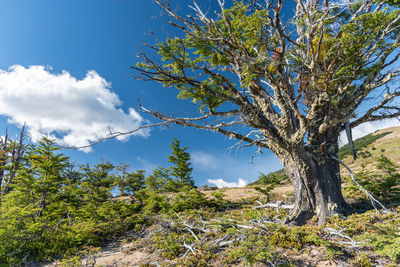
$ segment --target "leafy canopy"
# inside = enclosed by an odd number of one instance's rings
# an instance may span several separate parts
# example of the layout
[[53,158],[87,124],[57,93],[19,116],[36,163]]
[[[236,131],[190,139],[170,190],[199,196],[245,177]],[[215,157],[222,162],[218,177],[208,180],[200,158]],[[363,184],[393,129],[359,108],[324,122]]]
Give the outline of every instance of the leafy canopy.
[[[174,19],[168,23],[183,33],[156,43],[152,48],[156,50],[162,63],[152,59],[145,54],[140,54],[141,61],[133,68],[139,71],[144,79],[157,81],[168,87],[176,87],[179,91],[178,98],[190,100],[198,106],[201,115],[193,118],[179,118],[152,111],[144,110],[165,122],[215,131],[262,148],[269,148],[279,155],[290,151],[293,146],[306,143],[318,148],[323,142],[320,137],[329,132],[336,133],[336,129],[343,129],[343,123],[354,118],[351,124],[352,128],[364,122],[400,116],[400,112],[396,107],[395,99],[400,95],[398,88],[388,86],[400,73],[395,64],[399,57],[400,13],[397,1],[347,1],[343,3],[334,1],[256,1],[246,4],[241,1],[235,1],[227,8],[221,2],[221,11],[211,15],[204,13],[198,5],[194,4],[195,15],[188,18],[175,13],[164,0],[154,0]],[[359,112],[359,106],[369,98],[380,94],[378,103],[365,112]],[[250,126],[249,135],[230,127],[239,125]],[[294,13],[290,14],[294,4],[297,5]],[[338,150],[332,146],[331,151]]]

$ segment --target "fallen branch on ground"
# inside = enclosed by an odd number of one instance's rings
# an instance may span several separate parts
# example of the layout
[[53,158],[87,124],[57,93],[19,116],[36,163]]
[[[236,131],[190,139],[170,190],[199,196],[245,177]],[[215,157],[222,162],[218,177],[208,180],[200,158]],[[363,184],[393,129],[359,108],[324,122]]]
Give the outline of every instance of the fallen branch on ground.
[[284,205],[281,201],[276,203],[270,203],[264,204],[259,201],[256,202],[260,204],[260,206],[256,206],[252,208],[254,209],[265,208],[267,207],[272,208],[277,208],[278,211],[280,208],[287,209],[291,209],[295,206],[293,205]]
[[219,243],[224,241],[230,237],[231,237],[231,234],[229,233],[227,234],[223,237],[214,241],[213,243],[216,245],[220,244]]
[[197,254],[195,253],[201,254],[201,252],[197,249],[193,247],[197,244],[195,243],[190,245],[186,244],[185,240],[183,246],[188,249],[182,257],[184,257],[190,252],[192,252],[194,256],[195,255]]
[[358,247],[363,242],[358,242],[353,239],[347,235],[343,234],[343,229],[339,229],[337,230],[333,228],[327,227],[329,228],[324,228],[323,231],[330,235],[335,236],[337,236],[341,238],[349,240],[349,242],[341,241],[339,241],[337,242],[345,245],[349,244],[353,247]]

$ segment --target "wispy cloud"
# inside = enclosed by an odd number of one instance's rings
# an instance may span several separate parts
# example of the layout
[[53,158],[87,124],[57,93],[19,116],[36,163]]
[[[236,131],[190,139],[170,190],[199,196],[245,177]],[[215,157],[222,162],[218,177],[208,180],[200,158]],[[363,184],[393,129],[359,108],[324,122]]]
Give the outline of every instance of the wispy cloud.
[[141,157],[136,157],[137,162],[138,161],[140,168],[141,169],[145,170],[147,174],[151,174],[153,170],[157,168],[158,166],[158,165]]
[[191,154],[192,161],[196,166],[196,167],[204,169],[217,169],[218,167],[218,163],[215,156],[209,153],[207,153],[203,151],[196,151]]
[[247,185],[247,181],[243,179],[240,178],[239,177],[237,182],[228,182],[222,179],[207,179],[208,183],[212,184],[218,187],[218,188],[235,187],[243,187]]
[[[237,157],[231,154],[224,153],[221,151],[195,151],[191,153],[194,171],[194,175],[200,183],[212,183],[214,184],[218,182],[220,184],[227,183],[227,186],[239,186],[239,181],[252,181],[256,180],[260,172],[267,173],[281,168],[281,165],[278,158],[277,158],[271,153],[265,153],[265,156],[255,159],[253,163],[249,162],[251,155],[246,153]],[[240,186],[244,183],[242,182]]]
[[[31,66],[26,68],[19,65],[15,65],[6,70],[0,70],[0,114],[8,117],[10,122],[20,126],[26,123],[33,142],[39,140],[43,135],[57,140],[60,144],[70,146],[84,146],[105,136],[111,131],[116,132],[123,132],[137,128],[142,124],[143,118],[131,107],[126,114],[120,107],[121,103],[117,94],[111,91],[111,84],[94,71],[89,71],[83,79],[79,80],[66,71],[56,75],[50,69],[43,66]],[[140,131],[134,135],[149,136],[149,131]],[[126,135],[119,138],[119,140],[128,139]]]
[[[352,129],[352,136],[354,140],[355,140],[369,134],[381,129],[383,129],[395,126],[400,126],[400,121],[397,119],[389,119],[385,120],[372,122],[368,122],[360,125]],[[342,146],[348,143],[348,141],[345,132],[342,132],[339,139],[339,146]]]

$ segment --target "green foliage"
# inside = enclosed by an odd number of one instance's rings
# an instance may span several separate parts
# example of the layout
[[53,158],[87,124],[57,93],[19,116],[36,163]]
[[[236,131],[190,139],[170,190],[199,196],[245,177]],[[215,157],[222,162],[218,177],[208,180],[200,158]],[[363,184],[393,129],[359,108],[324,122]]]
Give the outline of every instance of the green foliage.
[[352,263],[352,266],[357,267],[372,267],[372,265],[369,258],[365,253],[361,253]]
[[12,265],[18,265],[23,259],[27,262],[48,260],[63,257],[67,258],[90,246],[98,246],[102,240],[111,239],[132,228],[136,220],[134,215],[137,211],[137,205],[117,200],[111,201],[112,197],[111,191],[115,186],[117,178],[113,173],[114,168],[112,164],[103,162],[92,167],[86,164],[75,170],[67,157],[60,153],[52,141],[44,139],[36,146],[32,145],[27,152],[23,162],[17,171],[12,191],[2,197],[0,205],[0,262]]
[[375,0],[375,2],[380,3],[384,3],[394,6],[400,7],[400,0]]
[[[211,262],[229,266],[234,265],[253,266],[273,264],[277,266],[302,266],[306,263],[300,260],[306,255],[315,258],[319,258],[318,263],[328,261],[332,264],[344,261],[352,266],[373,266],[384,259],[385,264],[391,264],[397,266],[400,254],[398,226],[400,222],[398,210],[387,214],[378,214],[374,211],[352,215],[347,218],[333,217],[328,220],[327,224],[321,226],[309,225],[298,227],[291,227],[279,224],[258,222],[242,214],[257,214],[253,208],[243,208],[221,212],[206,210],[176,213],[162,218],[161,223],[164,227],[163,234],[155,233],[155,244],[146,243],[147,246],[154,246],[163,253],[163,257],[176,261],[183,266]],[[260,218],[272,218],[272,213],[276,209],[268,209],[272,211],[260,210]],[[358,242],[358,248],[355,252],[353,245],[348,244],[349,238]],[[329,234],[329,229],[335,229],[343,235]],[[191,245],[195,253],[191,253],[183,244]],[[218,240],[223,240],[227,243],[218,247]],[[382,257],[377,261],[377,256]],[[194,228],[188,228],[189,224]],[[320,255],[315,257],[314,253]],[[192,229],[192,233],[187,229]]]
[[[360,151],[365,148],[369,145],[373,143],[377,140],[393,132],[385,132],[383,133],[374,135],[372,133],[365,136],[354,141],[354,146],[357,152],[360,154]],[[339,159],[343,159],[347,156],[353,155],[352,154],[349,144],[346,144],[346,145],[340,148],[338,154]],[[362,157],[368,157],[371,155],[368,151],[364,156],[362,154]]]
[[[379,215],[374,212],[352,215],[345,219],[337,217],[330,218],[327,224],[322,226],[307,225],[300,227],[290,227],[273,223],[263,224],[264,220],[281,220],[289,214],[286,209],[254,209],[229,202],[224,197],[224,191],[212,192],[214,199],[207,199],[205,195],[190,185],[180,186],[180,191],[171,193],[167,183],[172,180],[169,175],[170,169],[156,168],[151,175],[145,176],[143,171],[129,171],[126,166],[115,166],[107,161],[91,166],[87,164],[74,168],[69,158],[62,154],[52,141],[44,139],[37,145],[32,145],[27,151],[16,174],[12,190],[1,198],[0,207],[0,262],[5,265],[15,266],[36,262],[58,259],[62,266],[80,266],[83,258],[96,252],[102,242],[121,238],[125,233],[164,218],[168,221],[167,232],[153,236],[154,243],[149,245],[152,249],[161,251],[162,257],[176,261],[179,266],[206,266],[215,259],[228,265],[241,264],[248,265],[282,263],[292,266],[302,265],[279,252],[284,251],[294,255],[309,253],[309,248],[320,250],[326,260],[336,260],[344,252],[340,237],[331,237],[323,230],[327,227],[338,229],[344,234],[359,242],[379,256],[386,257],[393,264],[398,264],[400,260],[399,208],[390,213]],[[394,205],[400,198],[400,176],[398,167],[382,154],[377,160],[377,170],[363,170],[358,176],[359,182],[376,196]],[[261,175],[257,185],[266,186],[267,190],[287,179],[281,171],[268,175]],[[360,253],[349,256],[354,266],[371,266],[374,257]],[[117,187],[122,194],[131,196],[123,198],[112,196]],[[358,189],[349,185],[344,191],[354,195]],[[195,253],[189,252],[182,258],[188,249],[183,244],[193,245]],[[223,240],[227,245],[219,246],[217,240]]]
[[224,203],[225,199],[223,199],[227,196],[223,193],[227,190],[223,189],[221,189],[217,191],[213,191],[211,194],[214,198],[214,200],[218,203]]
[[272,260],[275,252],[272,246],[265,240],[261,239],[256,235],[254,234],[247,237],[245,241],[241,242],[230,251],[227,259],[225,260],[229,263],[241,261],[247,265],[253,266],[255,263],[259,262],[266,263]]
[[176,185],[169,177],[169,170],[161,167],[157,167],[159,168],[154,169],[151,175],[145,178],[145,182],[146,190],[149,190],[159,192],[167,191],[168,192],[172,192],[176,189]]
[[181,253],[184,252],[184,249],[179,242],[182,237],[176,233],[171,233],[166,236],[157,236],[155,237],[156,247],[163,250],[162,255],[168,259],[172,259],[176,257]]
[[[75,254],[73,257],[63,259],[57,262],[59,267],[72,267],[70,266],[77,267],[90,266],[94,266],[96,262],[94,255],[96,253],[100,251],[100,248],[96,247],[88,247],[84,249]],[[82,261],[85,257],[85,263],[84,265]]]
[[273,189],[277,186],[288,182],[289,179],[284,169],[282,169],[277,171],[269,173],[270,174],[266,175],[262,173],[258,176],[258,180],[257,180],[249,185],[255,185],[254,189],[266,196],[266,201],[270,201],[272,195],[271,193]]
[[[200,19],[187,20],[174,16],[176,20],[173,25],[181,23],[188,27],[176,26],[183,30],[183,36],[168,38],[164,41],[159,41],[155,46],[162,61],[162,65],[152,61],[146,56],[142,57],[143,61],[137,64],[138,69],[148,78],[159,82],[166,86],[175,87],[179,90],[178,98],[192,100],[202,110],[206,107],[212,111],[226,101],[237,105],[240,93],[238,88],[231,81],[232,73],[236,74],[241,87],[251,87],[259,79],[267,77],[277,82],[284,72],[289,73],[294,77],[302,75],[309,76],[306,83],[314,90],[320,91],[324,88],[330,95],[339,87],[346,86],[349,94],[356,88],[355,81],[368,80],[374,72],[378,71],[384,66],[381,61],[370,62],[367,55],[372,54],[378,57],[383,53],[389,52],[398,48],[398,23],[395,19],[399,16],[399,10],[393,7],[399,6],[398,0],[375,0],[392,5],[375,12],[356,12],[360,5],[360,1],[349,2],[349,8],[332,8],[327,14],[318,8],[309,6],[313,15],[309,17],[299,16],[292,20],[280,21],[297,29],[300,36],[294,34],[291,38],[298,39],[295,46],[285,43],[285,51],[280,51],[282,34],[292,35],[278,29],[273,20],[272,9],[256,7],[236,0],[231,7],[225,9],[207,24]],[[316,56],[318,57],[312,68],[307,61]],[[393,30],[382,33],[383,26]],[[330,102],[335,103],[338,99],[332,98]],[[278,61],[278,54],[283,57]],[[297,81],[301,83],[300,77]]]
[[[204,75],[198,80],[190,75],[197,76],[196,72],[203,63],[210,67],[218,67],[229,66],[231,63],[231,56],[213,42],[201,37],[215,36],[219,34],[229,39],[233,33],[238,41],[243,42],[243,47],[233,47],[232,53],[239,53],[246,48],[252,57],[257,57],[259,55],[260,60],[257,60],[257,65],[264,67],[269,65],[273,61],[266,56],[272,52],[267,48],[272,47],[277,47],[279,41],[277,37],[269,39],[266,36],[268,20],[268,10],[259,10],[250,15],[247,11],[248,6],[237,1],[233,7],[224,11],[224,17],[217,21],[218,29],[214,27],[210,28],[206,27],[195,29],[193,33],[183,37],[168,38],[164,41],[157,44],[159,50],[158,53],[164,63],[162,66],[166,73],[155,74],[155,78],[165,86],[171,87],[174,86],[179,89],[178,98],[185,99],[191,99],[194,104],[200,103],[200,110],[205,107],[216,108],[222,104],[226,98],[230,98],[232,94],[227,88],[230,83],[229,79],[219,75]],[[244,87],[250,84],[256,76],[253,65],[247,63],[243,66],[242,73],[243,81],[242,86]],[[154,70],[154,66],[145,61],[137,63],[137,67],[149,71]],[[188,75],[188,79],[171,79],[171,77]],[[226,23],[226,19],[230,21],[232,32]],[[259,54],[257,48],[263,53]]]
[[144,198],[142,211],[143,210],[144,214],[149,215],[151,215],[155,213],[167,213],[171,206],[166,196],[154,191],[150,191],[148,192],[147,192]]
[[180,211],[192,209],[198,209],[209,206],[209,202],[205,195],[199,191],[197,189],[188,187],[189,188],[187,188],[180,192],[174,197],[171,209],[178,212]]
[[360,151],[358,154],[359,156],[365,159],[366,158],[368,158],[372,156],[372,154],[368,151]]
[[116,167],[109,162],[102,162],[92,167],[87,164],[82,166],[80,170],[83,176],[81,187],[84,192],[86,200],[96,208],[100,204],[112,198],[111,190],[113,189],[117,182],[115,177],[112,172]]
[[345,229],[344,234],[348,235],[358,241],[362,242],[366,246],[373,250],[376,254],[390,258],[393,264],[398,264],[400,259],[400,234],[397,227],[400,225],[399,208],[397,207],[393,212],[385,214],[379,214],[374,211],[370,211],[362,214],[355,214],[346,219],[341,219],[337,217],[333,217],[329,219],[328,225]]
[[[70,183],[64,169],[68,166],[67,158],[60,154],[56,154],[56,149],[51,141],[45,139],[36,147],[31,147],[27,154],[26,161],[17,174],[13,190],[2,198],[1,208],[0,243],[8,244],[0,247],[0,262],[5,262],[9,264],[15,264],[25,257],[32,259],[40,259],[57,255],[61,247],[66,250],[66,254],[71,253],[70,244],[74,242],[84,242],[73,232],[79,230],[70,224],[70,217],[75,217],[77,200],[68,201],[79,189]],[[90,241],[94,238],[85,234],[84,238]],[[12,257],[4,258],[4,256],[15,251]],[[62,228],[66,238],[60,237]],[[9,243],[5,240],[15,240]]]
[[193,169],[190,167],[190,163],[191,155],[186,151],[187,147],[181,148],[180,141],[175,138],[171,144],[172,153],[168,158],[169,162],[173,163],[175,165],[170,168],[170,173],[176,180],[178,188],[175,190],[178,191],[185,186],[194,187],[194,181],[191,175]]
[[237,204],[232,202],[229,200],[225,199],[226,195],[224,194],[226,190],[227,189],[221,189],[211,192],[211,194],[213,197],[214,198],[210,201],[210,205],[214,207],[218,210],[224,210],[232,208],[233,208],[238,205]]
[[[302,266],[306,264],[304,257],[309,265],[342,263],[354,266],[373,266],[383,262],[392,266],[397,266],[399,258],[399,238],[398,225],[400,225],[399,208],[390,213],[382,214],[371,211],[361,214],[353,214],[347,218],[331,217],[325,225],[286,226],[279,223],[266,223],[262,220],[272,220],[276,218],[284,218],[288,213],[282,209],[278,211],[274,208],[256,209],[241,206],[230,210],[218,210],[211,208],[192,209],[170,212],[161,216],[157,216],[153,233],[147,240],[139,240],[135,242],[141,243],[155,255],[161,254],[160,264],[171,265],[172,260],[179,266],[208,266],[214,264],[230,266],[256,266],[260,265],[293,266]],[[354,244],[350,244],[349,238],[357,242],[357,250],[354,249]],[[330,234],[330,229],[336,229],[339,234]],[[186,245],[190,246],[194,251],[189,250]]]
[[[31,145],[17,170],[12,190],[0,198],[0,262],[10,265],[17,265],[23,262],[37,262],[60,258],[63,266],[71,265],[78,266],[82,257],[102,242],[118,238],[128,231],[137,228],[137,225],[146,223],[147,219],[159,213],[165,214],[190,210],[196,210],[212,206],[219,207],[221,203],[210,201],[200,192],[194,188],[190,165],[190,154],[186,152],[187,148],[181,148],[179,141],[175,139],[171,146],[173,151],[169,159],[174,165],[169,169],[158,167],[146,178],[144,170],[128,171],[128,165],[116,166],[109,162],[101,162],[92,166],[88,164],[81,165],[75,168],[67,157],[59,151],[52,140],[44,139],[37,145]],[[166,242],[169,255],[174,255],[173,241],[167,238]],[[113,196],[118,191],[121,197]]]
[[[283,250],[289,250],[292,255],[294,253],[299,254],[304,253],[304,249],[308,247],[317,247],[325,249],[327,259],[332,259],[338,256],[341,252],[339,248],[334,244],[326,240],[323,236],[323,232],[321,228],[313,226],[291,227],[284,226],[277,224],[266,224],[262,229],[245,230],[247,231],[239,230],[241,235],[247,236],[242,240],[235,242],[227,253],[229,254],[225,259],[226,263],[231,264],[244,263],[251,266],[258,263],[262,263],[266,264],[276,261],[284,262],[290,266],[299,266],[299,264],[292,264],[290,259],[285,260],[283,256],[278,254]],[[237,232],[233,230],[232,234]]]
[[128,172],[126,168],[130,165],[124,165],[118,168],[121,172],[121,175],[118,176],[116,180],[117,185],[120,193],[120,195],[129,195],[133,196],[137,192],[144,188],[146,186],[145,181],[145,171],[143,170],[139,170],[135,172]]

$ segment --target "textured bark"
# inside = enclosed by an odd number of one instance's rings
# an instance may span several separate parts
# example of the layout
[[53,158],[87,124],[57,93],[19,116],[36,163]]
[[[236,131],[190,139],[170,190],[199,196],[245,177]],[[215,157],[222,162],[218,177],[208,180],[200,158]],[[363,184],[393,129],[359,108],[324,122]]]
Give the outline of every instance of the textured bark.
[[285,157],[283,161],[286,171],[294,187],[295,195],[295,206],[291,212],[287,222],[296,225],[301,225],[305,223],[314,216],[317,216],[319,224],[323,224],[327,218],[336,214],[345,214],[350,211],[350,207],[344,200],[341,190],[341,181],[339,168],[339,164],[336,160],[327,158],[323,159],[318,159],[317,155],[302,150]]
[[[217,17],[211,18],[194,2],[192,7],[196,16],[182,16],[176,13],[167,0],[154,0],[172,19],[169,24],[183,32],[185,37],[177,37],[155,45],[149,45],[150,51],[157,50],[163,64],[142,52],[138,55],[142,62],[132,68],[140,73],[138,79],[161,82],[164,86],[179,88],[179,97],[193,100],[200,108],[199,113],[189,117],[179,117],[147,109],[141,106],[143,112],[150,114],[163,121],[146,127],[174,124],[213,131],[238,140],[238,146],[256,146],[260,149],[270,149],[280,158],[295,188],[295,207],[290,216],[290,222],[300,225],[316,214],[321,224],[331,215],[348,212],[349,208],[342,197],[339,164],[336,160],[338,151],[337,143],[339,131],[357,126],[365,122],[400,117],[400,109],[394,100],[400,98],[400,87],[390,87],[389,83],[400,76],[400,69],[396,64],[400,56],[399,46],[400,10],[394,7],[386,8],[372,0],[346,2],[309,0],[297,1],[296,12],[293,20],[287,21],[281,12],[287,8],[290,1],[255,0],[247,5],[235,4],[233,8],[225,9],[223,1],[219,1],[221,10]],[[379,103],[362,113],[355,111],[371,96]],[[131,133],[114,133],[112,137]]]

